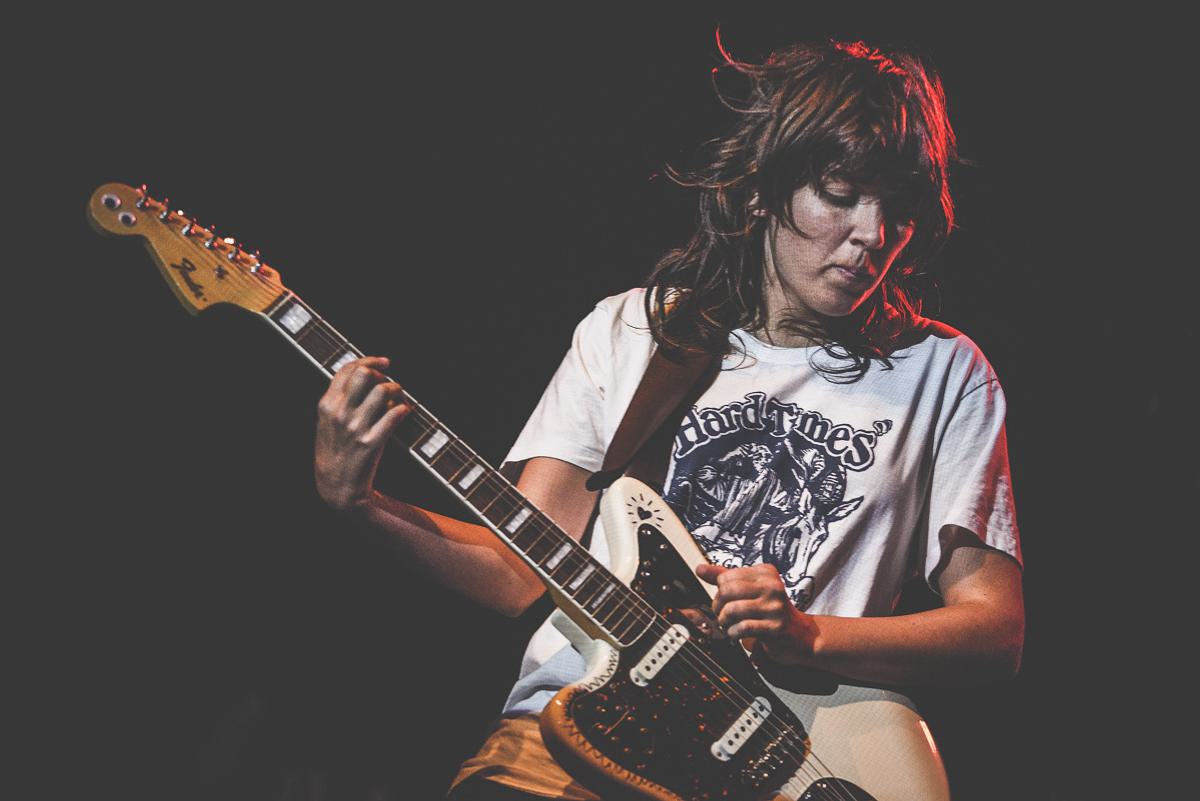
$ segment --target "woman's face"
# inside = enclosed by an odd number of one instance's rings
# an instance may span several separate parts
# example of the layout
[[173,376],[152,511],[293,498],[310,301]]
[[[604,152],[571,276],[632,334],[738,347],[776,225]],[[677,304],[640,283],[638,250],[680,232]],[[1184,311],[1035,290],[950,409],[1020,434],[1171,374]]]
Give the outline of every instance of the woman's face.
[[847,181],[834,178],[801,187],[793,195],[793,215],[796,226],[807,238],[774,220],[768,224],[764,289],[772,324],[779,313],[786,310],[806,321],[817,322],[820,316],[839,317],[850,314],[877,288],[900,251],[913,237],[912,219],[890,219],[906,215],[884,214],[888,204],[881,196],[865,193]]

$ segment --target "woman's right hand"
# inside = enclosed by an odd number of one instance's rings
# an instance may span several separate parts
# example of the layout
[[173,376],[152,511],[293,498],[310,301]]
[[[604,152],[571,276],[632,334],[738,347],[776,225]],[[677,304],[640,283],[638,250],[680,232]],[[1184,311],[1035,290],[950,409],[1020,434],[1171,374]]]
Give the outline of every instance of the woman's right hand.
[[390,380],[380,371],[388,367],[388,359],[383,357],[364,357],[344,365],[334,376],[328,389],[318,403],[315,455],[315,476],[318,493],[327,504],[337,510],[352,510],[362,506],[371,500],[375,472],[384,447],[392,430],[411,409],[400,401],[403,393],[400,385]]

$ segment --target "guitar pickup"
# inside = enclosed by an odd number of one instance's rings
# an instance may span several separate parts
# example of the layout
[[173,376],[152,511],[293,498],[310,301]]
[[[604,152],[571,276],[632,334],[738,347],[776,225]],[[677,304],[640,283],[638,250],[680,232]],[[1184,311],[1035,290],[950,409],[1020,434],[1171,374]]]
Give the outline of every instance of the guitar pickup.
[[682,647],[690,637],[690,633],[687,628],[680,624],[674,624],[667,631],[650,649],[647,653],[630,671],[630,676],[633,683],[639,686],[647,686],[652,678],[659,673],[666,664]]
[[711,753],[721,761],[729,761],[733,756],[755,731],[759,729],[771,711],[770,704],[766,698],[759,696],[711,747]]

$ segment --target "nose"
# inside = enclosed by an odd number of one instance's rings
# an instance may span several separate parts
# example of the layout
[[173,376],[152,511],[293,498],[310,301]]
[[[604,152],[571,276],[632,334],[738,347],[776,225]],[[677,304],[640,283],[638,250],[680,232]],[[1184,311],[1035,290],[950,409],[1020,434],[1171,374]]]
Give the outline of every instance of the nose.
[[852,227],[850,237],[851,243],[862,247],[868,250],[874,250],[882,247],[886,237],[886,221],[881,202],[876,199],[868,200],[864,198],[856,205],[852,219]]

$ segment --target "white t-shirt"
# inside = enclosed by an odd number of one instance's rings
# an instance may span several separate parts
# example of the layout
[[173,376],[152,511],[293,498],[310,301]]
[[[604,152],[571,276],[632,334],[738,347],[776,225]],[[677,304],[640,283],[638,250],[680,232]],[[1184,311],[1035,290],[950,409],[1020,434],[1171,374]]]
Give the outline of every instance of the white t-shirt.
[[[664,496],[714,562],[728,566],[769,562],[777,566],[795,604],[809,613],[844,616],[890,615],[906,579],[922,573],[929,580],[943,557],[938,532],[951,523],[969,530],[990,546],[1021,561],[1004,429],[1005,399],[997,377],[977,346],[959,331],[931,322],[917,343],[894,352],[890,371],[876,363],[855,383],[834,383],[811,366],[831,358],[818,347],[784,348],[767,345],[742,330],[730,334],[735,351],[723,360],[721,372],[684,418],[674,444]],[[537,456],[554,457],[596,472],[655,348],[647,325],[641,288],[603,299],[577,327],[568,352],[504,462],[517,462]],[[505,714],[539,712],[559,688],[582,677],[584,661],[547,621],[538,629],[526,650],[519,679],[505,705]],[[607,545],[599,518],[591,535],[591,553],[607,565]]]

